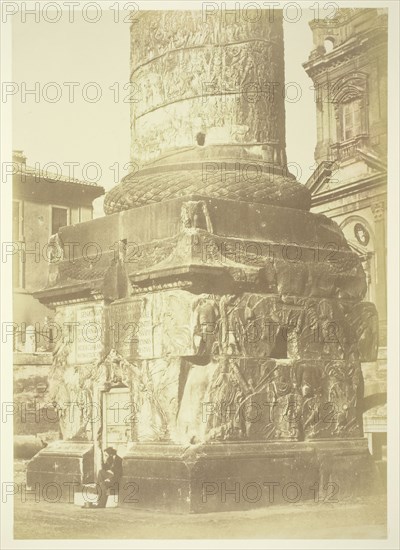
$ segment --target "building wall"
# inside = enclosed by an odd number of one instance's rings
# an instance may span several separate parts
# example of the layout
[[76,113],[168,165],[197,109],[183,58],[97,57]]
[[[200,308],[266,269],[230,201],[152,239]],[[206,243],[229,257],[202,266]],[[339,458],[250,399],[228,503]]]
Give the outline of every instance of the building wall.
[[[25,330],[31,324],[36,330],[36,338],[37,350],[49,350],[49,341],[42,334],[43,329],[46,325],[47,321],[52,319],[54,312],[41,304],[32,294],[37,291],[43,289],[47,284],[49,260],[52,251],[48,241],[54,232],[52,225],[52,207],[66,209],[66,225],[76,224],[91,220],[93,216],[93,207],[87,189],[81,189],[77,183],[70,189],[66,188],[64,181],[60,186],[56,181],[44,188],[40,179],[21,177],[19,173],[14,176],[13,223],[13,285],[14,289],[13,300],[14,346],[15,351],[26,351],[25,340]],[[98,192],[96,187],[97,194],[101,194],[102,188]]]
[[[340,103],[340,88],[349,78],[348,85],[353,88],[351,93],[365,97],[365,109],[366,121],[363,133],[368,135],[368,143],[385,155],[387,148],[387,43],[385,39],[387,28],[387,15],[378,9],[358,9],[352,14],[347,14],[348,20],[346,24],[332,21],[330,25],[312,23],[315,48],[305,66],[314,84],[317,109],[317,141],[315,156],[318,163],[332,158],[331,145],[341,141],[340,133],[338,130],[340,114],[337,108]],[[350,42],[356,40],[362,35],[367,37],[370,33],[368,42],[360,46],[355,52]],[[326,39],[332,40],[333,50],[329,51],[325,49]]]
[[[334,90],[333,82],[345,75],[361,75],[365,76],[368,93],[366,112],[366,127],[370,142],[374,146],[386,152],[387,147],[387,135],[386,131],[387,113],[387,54],[380,46],[372,49],[366,54],[356,59],[350,60],[343,66],[338,66],[329,70],[329,75],[323,72],[316,80],[316,86],[318,95],[317,126],[318,143],[316,147],[315,156],[318,163],[322,161],[332,158],[331,145],[341,141],[338,133],[337,112],[332,97]],[[379,86],[370,85],[375,82],[380,82]]]
[[[91,220],[93,216],[93,208],[86,190],[82,190],[76,185],[71,192],[53,182],[53,186],[44,189],[40,182],[31,178],[31,184],[21,185],[22,178],[18,174],[14,181],[13,224],[13,240],[18,252],[13,255],[13,275],[14,281],[13,304],[13,327],[7,330],[7,334],[14,337],[14,397],[16,412],[14,416],[14,455],[19,458],[29,458],[39,451],[44,445],[59,437],[58,412],[49,400],[48,378],[53,364],[52,349],[60,343],[56,340],[51,343],[46,325],[54,316],[54,311],[47,308],[32,296],[34,292],[44,288],[47,283],[48,274],[49,240],[53,232],[52,221],[52,207],[66,208],[66,224],[70,225]],[[33,337],[34,345],[29,337],[30,326],[34,328]],[[80,200],[87,204],[72,204]]]
[[20,240],[25,242],[27,254],[21,255],[20,262],[21,271],[20,284],[20,288],[24,288],[29,292],[33,292],[39,290],[45,286],[47,282],[47,260],[48,250],[47,246],[52,232],[52,207],[58,207],[67,208],[67,224],[69,225],[87,221],[92,219],[92,206],[68,206],[64,204],[57,204],[37,202],[30,200],[19,200],[20,208]]
[[[377,362],[363,364],[365,384],[365,397],[372,397],[376,404],[364,413],[364,431],[369,440],[370,450],[378,461],[385,461],[386,431],[386,407],[385,400],[387,367],[386,350],[387,326],[387,189],[386,173],[387,133],[387,10],[373,9],[340,9],[335,20],[311,22],[315,48],[304,66],[316,89],[317,129],[317,143],[315,151],[315,158],[320,169],[327,160],[332,171],[326,178],[318,179],[323,171],[317,169],[308,184],[312,192],[312,211],[324,214],[333,219],[341,227],[348,242],[360,255],[369,285],[365,299],[376,304],[379,317],[379,352]],[[361,104],[361,129],[349,140],[343,134],[343,106],[355,100]],[[328,52],[326,40],[332,43]]]

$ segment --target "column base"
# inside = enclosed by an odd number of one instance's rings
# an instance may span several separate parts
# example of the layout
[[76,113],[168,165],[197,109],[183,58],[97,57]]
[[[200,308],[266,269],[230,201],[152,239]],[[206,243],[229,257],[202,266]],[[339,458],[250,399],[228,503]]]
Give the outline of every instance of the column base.
[[367,440],[363,439],[303,442],[283,442],[221,443],[193,446],[185,449],[180,446],[167,444],[139,444],[124,457],[119,504],[144,509],[184,513],[198,513],[249,509],[279,504],[294,504],[302,501],[329,502],[333,503],[359,496],[376,493],[381,488],[378,471],[368,450]]
[[[182,513],[199,513],[243,510],[280,504],[294,504],[304,501],[326,502],[333,503],[382,491],[384,484],[368,449],[367,438],[360,439],[301,442],[261,442],[215,443],[186,447],[165,443],[136,444],[123,459],[123,476],[120,483],[119,505],[149,510]],[[93,444],[89,442],[58,441],[39,452],[27,465],[27,487],[40,491],[44,498],[74,502],[74,492],[81,491],[83,485],[94,482]]]

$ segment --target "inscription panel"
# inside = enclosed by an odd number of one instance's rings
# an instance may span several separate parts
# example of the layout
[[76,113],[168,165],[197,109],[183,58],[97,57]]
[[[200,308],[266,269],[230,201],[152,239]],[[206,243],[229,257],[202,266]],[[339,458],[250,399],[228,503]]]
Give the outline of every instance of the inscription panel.
[[111,336],[110,340],[111,346],[115,349],[124,357],[132,359],[137,358],[153,358],[165,355],[194,355],[192,339],[191,321],[193,296],[185,291],[167,291],[136,298],[128,299],[110,305],[110,330]]
[[68,351],[67,356],[67,361],[69,365],[80,365],[89,364],[98,361],[102,356],[104,349],[104,337],[105,333],[104,320],[104,306],[103,302],[93,302],[85,304],[68,305],[59,309],[55,317],[55,323],[57,328],[59,341],[61,347]]
[[138,329],[140,320],[141,300],[127,300],[110,305],[110,327],[109,325],[111,347],[117,350],[123,357],[130,358],[134,357],[138,355]]
[[81,364],[90,363],[100,357],[103,349],[103,321],[102,306],[85,306],[76,310],[76,314],[77,330],[75,350],[76,363]]

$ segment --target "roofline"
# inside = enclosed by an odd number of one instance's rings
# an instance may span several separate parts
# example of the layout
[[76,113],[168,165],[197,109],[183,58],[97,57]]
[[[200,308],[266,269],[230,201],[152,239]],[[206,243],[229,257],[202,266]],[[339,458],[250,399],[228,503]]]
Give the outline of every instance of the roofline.
[[59,182],[85,186],[90,187],[101,187],[95,182],[91,182],[84,180],[80,180],[76,178],[71,178],[62,174],[56,174],[52,172],[48,171],[41,171],[27,165],[23,164],[19,164],[16,172],[14,172],[14,176],[19,174],[28,177],[33,178],[37,180],[44,180],[48,182]]

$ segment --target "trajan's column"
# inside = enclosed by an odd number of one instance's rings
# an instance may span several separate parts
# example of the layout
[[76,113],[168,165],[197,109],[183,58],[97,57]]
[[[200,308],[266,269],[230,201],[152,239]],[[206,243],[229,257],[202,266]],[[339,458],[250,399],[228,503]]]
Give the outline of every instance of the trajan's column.
[[377,348],[375,307],[362,301],[366,290],[365,273],[337,225],[324,216],[309,213],[309,192],[287,171],[285,150],[284,53],[281,11],[255,11],[227,13],[215,8],[211,11],[142,11],[131,27],[132,164],[138,167],[106,195],[105,217],[63,229],[51,240],[54,251],[47,286],[36,297],[56,310],[55,318],[63,330],[54,358],[49,393],[58,408],[62,438],[36,455],[28,466],[28,484],[55,480],[86,484],[95,482],[102,450],[111,444],[124,459],[119,504],[148,508],[195,512],[263,506],[292,499],[315,499],[316,490],[324,498],[333,491],[345,497],[369,490],[373,481],[373,467],[362,428],[363,388],[360,360],[374,360]]

